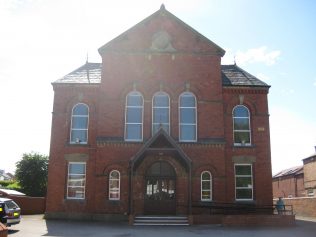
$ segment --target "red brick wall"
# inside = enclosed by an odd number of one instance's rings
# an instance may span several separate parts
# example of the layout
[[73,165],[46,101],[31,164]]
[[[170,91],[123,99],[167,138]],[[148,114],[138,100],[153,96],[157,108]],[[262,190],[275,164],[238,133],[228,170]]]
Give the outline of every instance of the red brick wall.
[[36,197],[18,196],[12,196],[8,197],[10,198],[16,202],[19,205],[21,209],[21,213],[24,215],[35,214],[43,214],[45,211],[46,201],[45,197]]
[[8,233],[8,229],[1,223],[0,224],[0,237],[7,237]]
[[288,176],[284,177],[276,178],[273,179],[273,196],[274,198],[283,197],[289,197],[290,195],[293,197],[301,197],[306,196],[306,192],[304,186],[304,179],[303,175],[298,175],[300,176]]

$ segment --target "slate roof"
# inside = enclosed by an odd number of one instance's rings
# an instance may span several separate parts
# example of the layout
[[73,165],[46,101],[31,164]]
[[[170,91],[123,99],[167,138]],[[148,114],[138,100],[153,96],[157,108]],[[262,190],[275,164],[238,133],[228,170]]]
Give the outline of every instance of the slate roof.
[[54,84],[65,83],[75,83],[82,84],[86,83],[91,84],[100,83],[101,81],[101,74],[102,64],[100,63],[90,63],[88,62],[82,66],[56,81],[52,83]]
[[291,175],[295,175],[303,173],[303,166],[301,165],[302,166],[297,166],[283,170],[274,175],[273,178],[277,178],[279,177]]
[[[222,75],[222,83],[224,87],[235,86],[258,87],[270,87],[268,85],[254,76],[242,69],[236,65],[221,65]],[[64,84],[62,83],[71,84],[94,84],[101,83],[101,75],[102,63],[87,63],[70,73],[60,79],[52,83],[55,84]]]
[[222,80],[223,86],[247,86],[266,87],[270,87],[270,86],[257,78],[244,70],[236,65],[234,64],[232,65],[221,65],[222,75]]

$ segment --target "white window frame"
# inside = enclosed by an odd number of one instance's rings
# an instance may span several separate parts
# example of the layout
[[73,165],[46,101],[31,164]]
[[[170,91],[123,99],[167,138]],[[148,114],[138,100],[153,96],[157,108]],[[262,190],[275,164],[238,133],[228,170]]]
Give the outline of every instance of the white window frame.
[[[212,195],[213,197],[212,193],[213,195],[212,190],[212,176],[211,172],[207,171],[202,171],[201,174],[200,178],[201,182],[200,186],[201,188],[201,201],[212,201]],[[203,199],[203,191],[210,191],[210,198],[205,199],[204,197]],[[203,189],[203,182],[205,182],[206,181],[210,183],[210,185],[209,189]],[[209,180],[203,180],[203,174],[205,173],[209,174],[210,178]]]
[[[233,108],[232,112],[233,128],[233,137],[234,145],[237,146],[251,146],[252,142],[251,135],[251,116],[250,111],[247,106],[241,105],[237,105]],[[235,118],[240,119],[248,119],[249,129],[250,130],[235,130]],[[236,143],[235,140],[235,132],[248,132],[249,134],[249,143]],[[246,108],[246,109],[248,113],[248,117],[235,117],[234,114],[234,110],[238,107],[242,107]]]
[[[87,144],[88,142],[88,136],[89,120],[89,106],[87,104],[83,103],[77,103],[77,104],[73,106],[72,110],[71,119],[70,136],[70,144]],[[74,117],[87,117],[87,127],[84,129],[73,129],[72,124],[73,126],[73,121]],[[73,130],[78,131],[86,131],[87,135],[86,141],[73,141],[72,134],[72,132]],[[86,106],[88,111],[87,115],[75,115],[73,114],[75,107],[79,106],[77,105],[82,105]]]
[[[108,193],[109,197],[109,200],[120,200],[120,183],[121,175],[119,171],[117,170],[112,170],[109,175],[109,195]],[[117,181],[118,179],[118,187],[116,188],[112,188],[110,187],[111,185],[110,186],[111,181]],[[113,172],[117,172],[119,176],[119,178],[117,179],[113,179],[112,180],[111,175]],[[115,193],[118,192],[118,197],[116,198],[111,198],[111,193],[113,193],[114,191]]]
[[[142,94],[138,91],[131,91],[126,95],[125,108],[125,120],[124,135],[124,139],[125,141],[134,142],[139,142],[143,141],[143,131],[144,113],[144,98]],[[128,108],[141,108],[141,123],[128,123],[127,120],[127,116]],[[141,137],[138,139],[128,139],[127,136],[127,127],[128,125],[132,125],[134,124],[138,125],[141,124]],[[142,100],[142,105],[140,106],[128,106],[128,97],[130,96],[134,96],[131,94],[137,94],[141,96]]]
[[[234,165],[235,180],[235,200],[238,201],[253,201],[254,199],[253,193],[254,189],[253,180],[253,168],[252,164],[241,164],[237,163],[235,164]],[[252,198],[250,199],[246,198],[242,199],[237,199],[237,189],[251,189],[252,192],[251,193]],[[236,179],[237,181],[237,177],[243,178],[244,177],[249,178],[247,177],[251,177],[251,187],[238,187],[236,186],[237,184]],[[237,175],[236,172],[236,166],[250,166],[251,174],[252,175]]]
[[[179,129],[179,141],[182,142],[197,142],[197,128],[198,124],[197,111],[197,100],[195,95],[191,92],[186,91],[186,92],[181,93],[178,99],[178,105]],[[181,109],[187,109],[185,108],[194,109],[195,111],[195,123],[181,123]],[[195,139],[189,140],[185,140],[181,139],[181,127],[186,125],[195,126]],[[195,101],[195,106],[193,107],[182,107],[181,104],[181,97],[183,96],[187,96],[184,94],[189,94],[194,97]]]
[[[86,181],[86,162],[70,162],[68,163],[68,167],[67,184],[67,199],[78,199],[82,200],[85,199]],[[85,185],[81,186],[69,186],[69,180],[71,179],[69,179],[71,175],[83,175],[81,174],[74,174],[70,173],[70,165],[72,164],[80,164],[84,165],[84,181]],[[73,188],[71,187],[79,187],[83,188],[84,192],[83,190],[83,196],[82,198],[74,197],[69,197],[69,188]]]
[[[155,133],[154,132],[154,125],[161,124],[159,123],[154,123],[154,110],[157,109],[161,108],[165,109],[167,108],[168,110],[168,123],[160,123],[168,126],[168,131],[166,131],[170,136],[170,97],[166,92],[160,91],[154,94],[152,98],[152,137]],[[164,106],[154,106],[154,100],[155,96],[159,96],[159,94],[162,94],[168,97],[168,106],[166,107]]]
[[315,190],[313,189],[307,189],[307,196],[310,197],[314,197],[315,195]]

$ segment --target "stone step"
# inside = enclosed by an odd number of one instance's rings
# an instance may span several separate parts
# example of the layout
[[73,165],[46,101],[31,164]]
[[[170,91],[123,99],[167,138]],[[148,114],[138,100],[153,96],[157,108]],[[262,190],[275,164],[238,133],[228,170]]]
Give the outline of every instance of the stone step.
[[185,216],[136,216],[134,219],[134,225],[159,225],[180,226],[188,226],[189,224],[188,218]]

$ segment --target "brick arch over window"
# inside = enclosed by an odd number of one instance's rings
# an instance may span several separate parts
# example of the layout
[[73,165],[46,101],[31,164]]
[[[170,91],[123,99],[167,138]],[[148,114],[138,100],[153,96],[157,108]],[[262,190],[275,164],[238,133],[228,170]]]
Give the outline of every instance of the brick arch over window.
[[[109,200],[121,200],[122,198],[121,191],[122,193],[122,187],[126,186],[126,183],[124,184],[126,181],[126,177],[128,174],[127,168],[124,167],[119,164],[110,164],[103,169],[103,174],[99,177],[104,177],[100,180],[102,180],[102,182],[98,184],[100,188],[104,189],[105,195],[105,197]],[[119,186],[117,187],[111,186],[111,181],[113,185],[113,183],[117,183],[118,182],[113,180],[115,179],[111,179],[111,174],[114,170],[115,171],[119,172]],[[116,192],[120,191],[119,192],[119,193]]]
[[225,114],[230,115],[235,106],[239,105],[243,105],[247,107],[252,115],[256,115],[258,113],[257,110],[257,106],[253,102],[249,100],[247,96],[244,97],[243,103],[241,103],[237,95],[236,97],[232,98],[225,103],[224,106],[224,110]]

